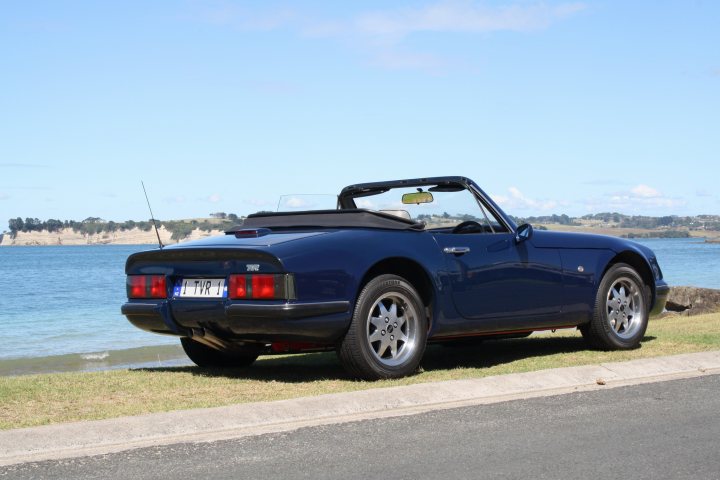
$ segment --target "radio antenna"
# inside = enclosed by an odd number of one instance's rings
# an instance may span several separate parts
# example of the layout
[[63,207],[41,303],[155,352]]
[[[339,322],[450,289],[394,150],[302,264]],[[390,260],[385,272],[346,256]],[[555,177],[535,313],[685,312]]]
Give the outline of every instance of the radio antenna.
[[151,220],[153,224],[157,237],[159,245],[159,247],[162,251],[163,245],[161,241],[157,225],[150,204],[146,190],[144,184],[144,183],[141,179],[141,183],[145,196],[151,215]]

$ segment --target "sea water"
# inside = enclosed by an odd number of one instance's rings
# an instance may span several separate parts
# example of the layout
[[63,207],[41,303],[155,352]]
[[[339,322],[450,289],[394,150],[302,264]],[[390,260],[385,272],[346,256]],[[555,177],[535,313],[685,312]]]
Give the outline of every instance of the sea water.
[[[0,375],[14,372],[66,370],[75,364],[78,369],[103,368],[107,366],[156,362],[176,361],[182,357],[177,338],[148,333],[133,327],[120,312],[120,307],[126,300],[124,265],[127,257],[134,252],[156,248],[152,245],[134,246],[100,245],[92,246],[0,247],[0,328],[2,332],[0,343]],[[720,244],[706,243],[701,239],[644,239],[637,242],[647,245],[655,251],[667,282],[671,285],[688,285],[720,289]]]
[[126,300],[125,260],[132,253],[158,247],[150,245],[130,246],[99,245],[95,246],[37,246],[0,248],[0,328],[2,332],[0,343],[0,360],[46,357],[55,357],[56,362],[68,361],[68,354],[80,354],[80,358],[92,362],[105,363],[112,352],[140,347],[179,343],[177,338],[146,333],[132,326],[120,312],[120,307]]
[[703,238],[661,239],[637,239],[633,240],[652,249],[657,257],[666,282],[671,286],[692,286],[706,288],[720,289],[720,243],[706,243]]

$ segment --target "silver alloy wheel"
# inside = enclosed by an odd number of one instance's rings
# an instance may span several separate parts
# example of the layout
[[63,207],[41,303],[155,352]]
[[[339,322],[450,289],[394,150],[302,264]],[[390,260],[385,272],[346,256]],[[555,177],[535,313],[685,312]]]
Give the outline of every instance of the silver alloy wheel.
[[398,292],[391,292],[380,296],[374,303],[368,315],[366,326],[367,341],[376,359],[386,366],[395,366],[401,364],[411,356],[416,347],[419,322],[418,314],[408,298]]
[[644,302],[645,302],[641,287],[631,278],[624,276],[615,280],[609,290],[606,297],[606,309],[608,321],[612,329],[617,336],[625,340],[632,338],[644,323],[645,307]]

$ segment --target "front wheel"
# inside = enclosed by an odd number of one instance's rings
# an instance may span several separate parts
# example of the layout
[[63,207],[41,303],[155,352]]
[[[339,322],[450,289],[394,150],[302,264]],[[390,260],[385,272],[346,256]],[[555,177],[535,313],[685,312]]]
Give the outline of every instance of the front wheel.
[[614,265],[607,271],[600,284],[596,297],[596,302],[593,317],[590,323],[580,327],[583,337],[594,347],[606,350],[633,349],[637,347],[644,335],[647,328],[649,315],[649,297],[648,292],[642,279],[632,267],[626,264],[619,263]]
[[257,359],[258,355],[252,352],[238,352],[226,353],[212,348],[184,336],[181,340],[181,344],[188,357],[198,366],[204,368],[237,368],[249,366]]
[[424,306],[417,292],[411,284],[401,277],[393,275],[380,275],[369,282],[361,292],[356,303],[350,327],[338,349],[338,355],[345,368],[356,377],[368,380],[404,377],[416,371],[424,353],[428,329]]

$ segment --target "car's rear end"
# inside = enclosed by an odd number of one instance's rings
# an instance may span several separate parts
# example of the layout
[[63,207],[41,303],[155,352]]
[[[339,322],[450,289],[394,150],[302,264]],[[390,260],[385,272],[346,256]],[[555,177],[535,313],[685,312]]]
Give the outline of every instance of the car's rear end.
[[251,231],[244,233],[134,254],[128,258],[126,265],[128,301],[122,307],[122,312],[133,325],[146,331],[189,338],[220,351],[228,351],[249,345],[268,352],[294,351],[331,348],[348,326],[350,306],[348,300],[318,301],[309,294],[310,302],[298,298],[297,273],[287,271],[280,258],[273,251],[276,245],[314,235],[301,233],[269,235],[264,239],[265,232]]

